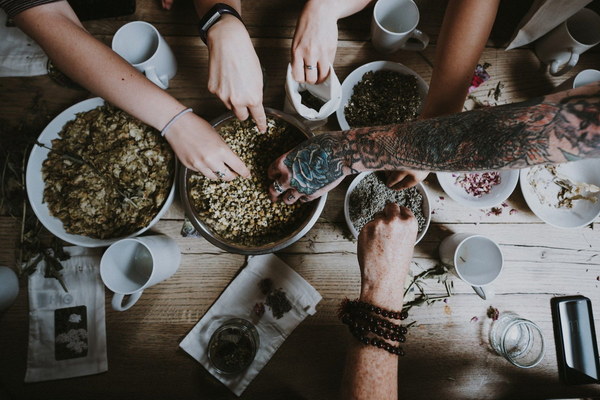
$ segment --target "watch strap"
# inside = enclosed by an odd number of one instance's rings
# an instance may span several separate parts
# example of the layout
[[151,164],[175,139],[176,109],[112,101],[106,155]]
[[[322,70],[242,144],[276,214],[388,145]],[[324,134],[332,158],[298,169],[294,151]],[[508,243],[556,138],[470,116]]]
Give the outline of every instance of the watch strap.
[[229,14],[234,16],[240,20],[243,23],[242,19],[239,13],[232,7],[226,4],[222,3],[217,3],[203,16],[199,23],[199,33],[200,37],[205,44],[207,44],[207,38],[208,30],[225,14]]

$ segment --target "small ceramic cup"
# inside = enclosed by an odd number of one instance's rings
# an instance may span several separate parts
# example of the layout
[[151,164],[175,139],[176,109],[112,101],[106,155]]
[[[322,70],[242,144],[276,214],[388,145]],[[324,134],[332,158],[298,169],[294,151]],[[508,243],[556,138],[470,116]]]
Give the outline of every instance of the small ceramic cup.
[[375,5],[373,12],[371,27],[371,40],[376,50],[387,54],[392,53],[401,49],[406,50],[420,51],[425,49],[429,42],[429,37],[423,32],[416,28],[419,22],[420,14],[417,6],[413,0],[379,0]]
[[439,249],[439,253],[442,263],[448,266],[451,272],[466,283],[472,286],[473,289],[482,299],[487,300],[491,299],[494,295],[493,287],[491,285],[499,276],[503,268],[503,256],[499,247],[495,242],[485,236],[467,233],[456,233],[442,240]]
[[577,63],[579,59],[579,55],[600,43],[600,16],[590,9],[583,8],[558,26],[536,41],[534,46],[536,55],[544,63],[549,65],[549,73],[554,76],[559,76],[571,70]]
[[[134,238],[127,238],[113,243],[103,254],[100,265],[100,272],[102,280],[108,289],[114,292],[112,303],[113,310],[123,311],[132,307],[139,299],[145,289],[167,279],[176,272],[180,264],[181,256],[179,248],[174,240],[164,235],[153,235]],[[126,294],[130,297],[125,300]]]
[[112,49],[159,87],[163,89],[168,88],[170,79],[175,76],[177,69],[177,64],[173,52],[165,40],[154,26],[146,22],[140,21],[136,21],[123,25],[115,34],[112,41]]

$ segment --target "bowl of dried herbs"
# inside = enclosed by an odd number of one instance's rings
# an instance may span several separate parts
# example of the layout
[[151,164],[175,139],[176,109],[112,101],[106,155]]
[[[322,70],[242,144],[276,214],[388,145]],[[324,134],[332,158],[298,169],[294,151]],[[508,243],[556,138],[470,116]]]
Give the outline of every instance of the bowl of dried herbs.
[[428,85],[418,74],[409,68],[399,63],[388,61],[376,61],[361,66],[350,73],[342,84],[342,97],[340,106],[336,112],[338,122],[342,130],[353,128],[394,124],[410,121],[416,119],[421,111],[423,104],[428,92]]
[[282,202],[272,203],[268,195],[268,188],[271,182],[267,175],[268,166],[280,156],[314,134],[309,129],[294,117],[277,110],[266,108],[267,120],[267,131],[261,134],[251,119],[239,121],[231,111],[211,122],[213,126],[229,146],[242,160],[251,171],[251,177],[246,179],[239,177],[230,182],[211,180],[187,168],[181,168],[179,174],[180,196],[187,216],[194,227],[204,238],[214,245],[229,252],[241,254],[265,254],[280,250],[292,244],[306,234],[319,218],[326,201],[327,195],[308,203],[288,205]]
[[139,235],[155,224],[170,206],[175,196],[176,158],[169,145],[159,132],[98,98],[92,98],[69,107],[48,124],[39,137],[30,154],[26,172],[26,184],[28,199],[38,219],[52,234],[67,242],[86,247],[98,247],[107,246],[121,238]]
[[384,209],[386,204],[392,202],[408,208],[413,212],[418,224],[417,243],[423,238],[429,226],[431,217],[429,198],[424,185],[420,183],[413,187],[400,190],[396,190],[388,188],[381,176],[382,172],[363,172],[356,176],[346,191],[344,206],[344,213],[347,225],[356,239],[361,230],[376,214]]

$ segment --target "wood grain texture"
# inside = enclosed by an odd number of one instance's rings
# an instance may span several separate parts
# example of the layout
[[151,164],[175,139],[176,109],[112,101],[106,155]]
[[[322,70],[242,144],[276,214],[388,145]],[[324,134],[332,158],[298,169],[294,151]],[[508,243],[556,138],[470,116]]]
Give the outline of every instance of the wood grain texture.
[[[445,301],[412,309],[407,322],[416,321],[405,345],[407,356],[400,359],[399,387],[402,397],[418,399],[511,399],[600,396],[597,385],[566,387],[558,381],[549,302],[552,296],[580,294],[590,297],[596,308],[600,307],[600,220],[583,229],[563,230],[544,224],[527,207],[518,187],[508,200],[500,215],[489,215],[489,209],[466,208],[451,200],[441,189],[433,173],[426,180],[433,212],[429,231],[415,249],[412,270],[414,274],[438,264],[437,250],[441,240],[452,232],[471,232],[485,235],[498,242],[505,257],[505,269],[495,284],[496,296],[490,302],[479,299],[468,285],[453,277],[454,295]],[[26,365],[28,332],[27,281],[21,280],[21,291],[15,304],[0,316],[0,399],[139,399],[168,398],[229,399],[237,398],[177,346],[245,264],[245,257],[224,252],[201,238],[182,238],[180,232],[185,212],[177,201],[152,231],[174,237],[183,252],[181,267],[172,278],[146,290],[138,303],[128,312],[115,312],[110,307],[111,293],[106,292],[106,314],[109,372],[100,375],[28,385],[23,384]],[[245,399],[337,399],[349,336],[335,315],[341,299],[358,296],[360,280],[355,244],[349,237],[343,213],[344,192],[353,178],[349,177],[331,192],[320,220],[305,237],[277,254],[316,288],[323,297],[314,316],[308,317],[290,336],[240,398]],[[178,59],[179,69],[168,91],[208,120],[223,114],[225,107],[206,90],[208,53],[196,34],[197,17],[190,2],[176,1],[172,12],[163,11],[156,0],[138,0],[135,15],[84,23],[87,29],[102,41],[109,44],[115,30],[130,20],[145,20],[155,25],[168,41]],[[480,61],[490,63],[491,79],[473,93],[479,100],[497,103],[487,94],[501,81],[505,86],[498,104],[520,101],[551,92],[559,83],[583,69],[598,67],[600,59],[597,49],[583,54],[576,68],[564,77],[550,77],[529,48],[503,51],[509,24],[502,18],[518,20],[504,10]],[[279,109],[283,107],[285,74],[297,16],[304,1],[257,0],[243,3],[243,16],[266,73],[265,105]],[[421,28],[430,35],[432,44],[422,53],[401,52],[386,58],[375,52],[369,42],[370,8],[339,23],[340,37],[334,68],[341,81],[359,65],[384,58],[402,63],[430,81],[437,37],[443,16],[445,1],[420,0]],[[29,78],[0,78],[0,121],[3,133],[24,125],[23,134],[35,138],[51,118],[69,106],[90,96],[87,91],[63,88],[45,76]],[[546,340],[546,355],[541,365],[530,370],[519,370],[491,351],[487,339],[490,322],[485,313],[490,304],[502,311],[513,311],[540,324]],[[0,265],[14,265],[20,222],[4,215],[0,220]],[[439,295],[446,293],[443,285],[433,282],[427,284],[428,293]],[[340,129],[334,116],[320,131]],[[596,328],[600,328],[600,314],[595,310]]]

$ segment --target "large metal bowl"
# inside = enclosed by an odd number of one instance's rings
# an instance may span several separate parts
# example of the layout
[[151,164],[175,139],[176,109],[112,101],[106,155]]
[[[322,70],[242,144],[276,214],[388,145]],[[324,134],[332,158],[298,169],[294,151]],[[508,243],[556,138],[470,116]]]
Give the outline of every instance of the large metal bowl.
[[[310,203],[311,209],[306,218],[297,228],[278,240],[264,244],[260,246],[252,247],[229,241],[222,237],[203,222],[192,205],[189,195],[188,184],[189,176],[194,172],[182,166],[179,172],[179,184],[180,196],[187,216],[197,231],[207,240],[214,245],[228,252],[241,254],[252,255],[263,254],[275,252],[285,248],[294,243],[302,237],[311,229],[318,219],[323,209],[327,198],[326,194]],[[315,136],[302,122],[291,116],[275,109],[265,108],[267,117],[275,117],[285,121],[299,130],[308,138]],[[232,111],[221,116],[211,122],[212,126],[217,129],[222,125],[227,123],[232,119],[236,118]]]

